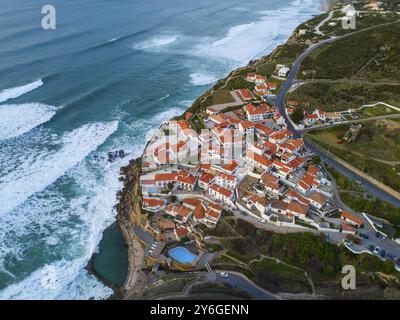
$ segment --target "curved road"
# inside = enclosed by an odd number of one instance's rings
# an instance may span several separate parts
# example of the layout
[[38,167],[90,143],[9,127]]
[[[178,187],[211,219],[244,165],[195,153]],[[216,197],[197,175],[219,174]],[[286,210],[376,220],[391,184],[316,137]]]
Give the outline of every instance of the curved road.
[[[289,90],[296,79],[298,73],[302,62],[308,56],[314,51],[325,44],[346,38],[355,34],[373,29],[379,27],[399,22],[400,21],[390,22],[391,23],[382,24],[363,29],[347,34],[341,36],[333,37],[312,45],[296,59],[285,82],[282,84],[281,89],[276,101],[276,105],[286,121],[288,129],[292,131],[295,137],[301,137],[302,131],[295,128],[294,127],[286,112],[285,101],[286,96]],[[313,147],[311,144],[306,141],[306,146],[312,150],[328,163],[336,169],[342,174],[353,180],[358,180],[364,188],[368,190],[377,197],[385,201],[389,202],[398,207],[400,207],[400,199],[396,198],[379,188],[369,182],[340,164],[329,154]]]
[[282,300],[279,296],[267,291],[259,286],[242,274],[237,272],[228,270],[224,272],[229,276],[225,277],[220,276],[220,271],[218,271],[217,276],[217,282],[231,287],[232,288],[239,289],[244,292],[250,295],[258,300]]

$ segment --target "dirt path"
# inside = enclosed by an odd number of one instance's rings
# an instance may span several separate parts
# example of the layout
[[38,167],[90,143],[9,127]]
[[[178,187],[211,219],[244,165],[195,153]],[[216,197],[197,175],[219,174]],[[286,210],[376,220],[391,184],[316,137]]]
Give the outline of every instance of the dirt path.
[[141,244],[136,238],[131,229],[131,225],[128,221],[120,220],[119,223],[121,231],[125,241],[128,248],[128,273],[127,277],[123,286],[124,293],[124,297],[127,298],[142,291],[147,281],[147,275],[141,270],[145,267],[144,252],[143,248]]

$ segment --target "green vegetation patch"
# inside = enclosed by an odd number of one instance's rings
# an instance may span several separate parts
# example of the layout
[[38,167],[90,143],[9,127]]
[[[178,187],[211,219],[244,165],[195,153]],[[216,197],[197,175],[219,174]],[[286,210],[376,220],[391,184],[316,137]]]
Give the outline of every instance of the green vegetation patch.
[[374,81],[377,80],[389,80],[400,81],[400,29],[398,24],[385,26],[375,28],[368,31],[358,33],[343,39],[327,44],[322,47],[317,49],[304,60],[300,71],[305,70],[316,70],[316,77],[322,79],[356,78]]
[[[341,140],[351,125],[342,125],[333,127],[328,129],[316,130],[309,133],[310,137],[319,143],[321,142],[330,145],[336,149],[341,150],[347,153],[346,151],[363,156],[372,158],[375,160],[381,160],[395,163],[400,161],[400,126],[398,122],[394,122],[390,120],[380,120],[378,121],[362,122],[362,127],[355,141],[351,142],[344,141],[339,145],[337,144],[338,140]],[[359,157],[359,161],[364,160]]]
[[254,275],[252,279],[254,281],[264,288],[272,292],[284,292],[299,293],[306,292],[311,293],[312,291],[307,279],[303,271],[297,269],[278,262],[272,259],[264,259],[259,262],[254,262],[250,265]]
[[[359,108],[364,105],[374,104],[378,102],[384,102],[396,107],[400,107],[400,85],[386,85],[364,84],[350,83],[313,82],[302,85],[287,95],[287,100],[296,100],[302,102],[309,102],[308,112],[319,108],[327,112],[338,111],[343,111],[352,108]],[[373,116],[396,113],[400,112],[378,104],[378,106],[370,108],[363,108],[361,112],[364,116]]]

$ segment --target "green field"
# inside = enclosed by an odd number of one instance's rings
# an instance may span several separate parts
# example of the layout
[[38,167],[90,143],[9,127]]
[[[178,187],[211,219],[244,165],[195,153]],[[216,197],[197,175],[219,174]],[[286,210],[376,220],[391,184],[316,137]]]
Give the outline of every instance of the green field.
[[[287,100],[295,100],[301,102],[307,102],[310,104],[309,111],[319,108],[325,111],[343,111],[352,108],[357,108],[367,104],[373,104],[379,102],[384,102],[394,106],[400,108],[400,85],[380,85],[366,84],[344,83],[318,82],[304,84],[288,94]],[[378,104],[378,106],[369,108],[364,108],[361,114],[364,116],[372,116],[397,113],[400,112]]]
[[400,31],[399,24],[394,25],[383,26],[342,39],[326,45],[316,50],[304,60],[300,70],[300,76],[302,70],[316,70],[316,78],[323,79],[331,79],[354,78],[375,81],[400,81]]
[[327,129],[319,130],[315,130],[309,133],[312,138],[330,145],[333,147],[343,150],[355,153],[359,153],[370,158],[379,159],[385,161],[398,161],[400,165],[400,127],[399,123],[391,120],[381,120],[377,121],[373,121],[363,122],[360,132],[354,142],[344,142],[338,146],[337,142],[344,136],[350,125],[343,125],[337,126]]
[[223,90],[216,90],[212,95],[212,103],[213,105],[217,104],[221,104],[235,102],[235,100],[232,96],[230,92],[230,90],[226,90],[222,89]]
[[[387,137],[386,141],[391,145],[395,145],[392,149],[377,139],[380,135],[373,136],[370,132],[363,137],[362,131],[359,138],[353,143],[345,143],[338,145],[335,144],[336,137],[342,137],[342,132],[344,135],[345,129],[342,127],[333,132],[334,129],[329,129],[330,131],[319,130],[309,134],[308,135],[312,140],[325,149],[354,166],[360,170],[395,190],[400,190],[400,166],[397,162],[399,149],[398,138],[394,139]],[[367,141],[367,136],[371,137],[371,141]],[[368,132],[369,128],[365,128],[364,132]],[[393,158],[394,163],[388,161]],[[385,137],[384,133],[381,137]],[[358,143],[358,139],[361,141]]]

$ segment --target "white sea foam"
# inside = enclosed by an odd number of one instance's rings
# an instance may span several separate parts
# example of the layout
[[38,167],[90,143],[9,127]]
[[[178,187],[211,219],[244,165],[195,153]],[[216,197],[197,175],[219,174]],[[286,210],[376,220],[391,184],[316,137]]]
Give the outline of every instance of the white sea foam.
[[110,39],[106,42],[110,43],[114,42],[120,39],[122,37],[116,37],[111,39]]
[[[228,71],[232,69],[246,64],[251,60],[259,57],[272,50],[278,45],[283,44],[291,34],[294,28],[301,22],[320,12],[320,1],[312,0],[295,0],[292,4],[286,7],[274,10],[262,10],[255,13],[255,20],[249,23],[245,23],[234,26],[228,29],[225,35],[221,37],[209,37],[211,36],[200,37],[182,34],[172,35],[159,35],[135,45],[135,49],[151,52],[160,52],[170,54],[193,56],[208,60],[208,64],[212,65],[214,78],[218,78],[224,75]],[[193,85],[209,84],[213,82],[211,76],[207,73],[199,71],[199,63],[191,61],[187,62],[188,68],[194,70],[191,75],[191,80]],[[200,62],[204,65],[204,60]]]
[[[7,260],[11,258],[22,262],[31,258],[25,254],[37,249],[50,260],[43,264],[35,265],[35,271],[28,275],[18,274],[15,282],[0,292],[0,299],[100,299],[105,298],[112,294],[112,290],[106,287],[86,271],[85,267],[101,239],[102,233],[115,219],[115,212],[113,208],[116,201],[116,192],[123,186],[118,179],[119,168],[129,162],[128,158],[121,159],[111,164],[107,162],[99,162],[89,157],[71,170],[54,185],[34,195],[18,207],[4,215],[0,216],[0,228],[5,231],[0,234],[0,267],[6,271]],[[71,183],[78,188],[76,195],[65,196],[65,189],[71,188]],[[109,148],[120,148],[124,146],[119,144]],[[52,261],[52,257],[59,257],[63,258]],[[41,262],[30,262],[37,264]]]
[[167,47],[172,44],[176,43],[179,40],[180,36],[179,34],[175,34],[173,35],[159,35],[151,38],[142,42],[138,43],[134,45],[134,48],[138,50],[151,51],[158,51],[163,49]]
[[225,36],[219,39],[204,39],[192,49],[192,54],[223,61],[228,60],[234,61],[233,66],[238,66],[248,63],[250,60],[258,57],[282,43],[290,36],[294,28],[301,22],[318,12],[320,5],[316,2],[300,0],[291,6],[275,10],[262,11],[257,21],[249,23],[237,25],[230,28]]
[[40,79],[36,81],[22,86],[16,87],[11,88],[0,91],[0,103],[4,102],[8,100],[16,98],[29,92],[34,90],[43,85],[43,81]]
[[99,145],[103,144],[110,135],[117,130],[118,122],[113,122],[109,123],[93,123],[85,125],[62,136],[60,140],[61,146],[59,150],[48,152],[44,151],[36,155],[27,161],[22,162],[15,170],[0,178],[0,215],[11,210],[23,202],[33,194],[42,190],[54,182],[61,176],[77,164],[85,159],[88,154],[97,149]]
[[56,114],[56,107],[37,103],[25,103],[27,104],[9,105],[0,105],[0,140],[12,138],[23,134],[38,126],[50,120]]
[[195,72],[190,74],[190,81],[192,84],[197,86],[210,84],[215,82],[219,79],[213,74],[201,72]]

